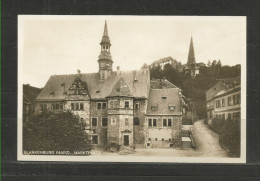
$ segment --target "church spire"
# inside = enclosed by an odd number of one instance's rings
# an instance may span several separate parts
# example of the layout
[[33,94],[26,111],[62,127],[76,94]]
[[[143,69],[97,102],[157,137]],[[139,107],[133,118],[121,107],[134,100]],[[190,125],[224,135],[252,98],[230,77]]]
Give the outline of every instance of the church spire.
[[101,43],[106,43],[110,44],[110,40],[108,35],[107,22],[105,21],[104,31],[103,34],[102,38]]
[[105,24],[103,36],[109,37],[108,36],[107,23],[105,20]]
[[193,43],[193,39],[191,35],[191,38],[189,50],[188,59],[187,64],[196,64],[195,55]]

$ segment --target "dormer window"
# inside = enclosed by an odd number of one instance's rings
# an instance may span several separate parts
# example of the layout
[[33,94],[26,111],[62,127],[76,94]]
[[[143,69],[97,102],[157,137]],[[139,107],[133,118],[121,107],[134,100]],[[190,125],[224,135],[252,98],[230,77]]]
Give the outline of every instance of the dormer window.
[[175,110],[175,106],[173,104],[169,104],[169,107],[168,107],[170,111],[174,111]]
[[51,91],[50,94],[52,97],[54,95],[54,91]]

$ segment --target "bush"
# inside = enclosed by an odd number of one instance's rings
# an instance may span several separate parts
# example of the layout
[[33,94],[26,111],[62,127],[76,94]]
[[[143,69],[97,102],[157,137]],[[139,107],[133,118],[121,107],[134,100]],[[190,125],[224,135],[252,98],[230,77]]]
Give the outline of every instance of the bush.
[[210,125],[210,129],[211,129],[218,134],[219,134],[223,127],[225,123],[225,120],[217,118],[213,118],[212,120],[212,124]]
[[66,112],[55,113],[53,112],[43,112],[37,115],[33,116],[31,120],[24,126],[23,131],[23,147],[24,151],[71,151],[69,152],[78,151],[89,151],[92,149],[91,142],[88,135],[85,130],[87,125],[84,121],[80,121],[79,117],[75,115],[68,111]]
[[227,120],[224,125],[223,128],[220,132],[219,137],[219,141],[221,145],[229,150],[231,155],[237,157],[241,156],[240,155],[240,142],[241,138],[240,133],[240,120]]

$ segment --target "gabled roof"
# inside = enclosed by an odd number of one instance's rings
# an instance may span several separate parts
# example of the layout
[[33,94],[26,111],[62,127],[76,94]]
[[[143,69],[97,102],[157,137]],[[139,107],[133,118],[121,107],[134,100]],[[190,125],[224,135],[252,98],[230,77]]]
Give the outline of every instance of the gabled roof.
[[133,95],[132,95],[128,86],[125,82],[123,78],[121,77],[118,81],[114,86],[111,93],[108,97],[133,97]]
[[218,82],[213,86],[206,91],[206,99],[207,101],[212,99],[214,97],[223,94],[225,92],[229,91],[229,90],[240,86],[241,82],[240,76],[234,78],[230,78],[218,79]]
[[176,86],[167,80],[165,79],[153,79],[151,80],[151,84],[150,84],[152,89],[156,89],[169,88],[177,88]]
[[[104,81],[100,81],[99,73],[94,73],[80,74],[80,79],[85,82],[86,82],[91,99],[104,99],[111,94],[114,85],[118,82],[120,78],[123,78],[133,96],[139,98],[148,98],[149,91],[150,85],[150,74],[148,69],[142,69],[135,71],[121,71],[120,73],[112,72],[110,78]],[[43,100],[64,100],[66,96],[64,93],[64,89],[66,92],[78,76],[77,74],[70,74],[68,75],[52,75],[47,82],[45,86],[37,98],[38,101]],[[52,96],[50,93],[53,91]]]
[[240,85],[241,80],[239,75],[238,77],[232,78],[218,79],[219,81],[220,82],[227,88],[233,87],[237,85]]
[[33,104],[38,94],[40,93],[41,89],[39,88],[33,87],[29,85],[23,85],[23,102],[26,103]]
[[[178,88],[171,88],[167,89],[150,89],[149,97],[148,102],[147,111],[147,115],[181,115],[181,108],[180,110],[181,104],[181,100],[179,93],[180,89]],[[170,111],[169,108],[169,106],[173,106],[175,107],[174,111]],[[156,106],[159,108],[156,110],[151,110],[152,106]],[[161,98],[163,97],[166,97],[166,99]]]

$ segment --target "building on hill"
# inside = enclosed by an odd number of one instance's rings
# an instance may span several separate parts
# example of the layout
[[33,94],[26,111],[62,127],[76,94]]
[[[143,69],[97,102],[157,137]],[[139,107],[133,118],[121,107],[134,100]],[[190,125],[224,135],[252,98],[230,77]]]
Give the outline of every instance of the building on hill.
[[[46,110],[57,111],[69,110],[78,115],[80,119],[88,124],[87,131],[91,135],[93,145],[109,149],[121,147],[143,148],[158,147],[168,147],[180,144],[180,136],[182,116],[182,97],[181,90],[166,80],[150,80],[150,74],[149,69],[145,68],[133,71],[120,71],[119,67],[113,72],[113,61],[110,52],[111,43],[108,35],[107,24],[105,23],[104,33],[101,42],[101,52],[98,58],[99,71],[96,73],[81,73],[79,70],[77,74],[67,75],[52,75],[41,92],[36,99],[37,103],[36,108],[38,112]],[[167,121],[167,127],[165,123],[165,118]],[[153,108],[156,102],[157,107]],[[160,143],[165,140],[167,143]],[[151,127],[151,118],[153,122]]]
[[39,88],[34,87],[29,84],[24,84],[23,87],[23,121],[24,123],[29,121],[32,115],[34,114],[35,110],[35,100],[39,93],[40,93],[41,89]]
[[[241,80],[239,75],[238,77],[234,78],[232,78],[220,79],[217,84],[216,84],[208,90],[206,92],[206,102],[207,116],[209,120],[213,118],[219,118],[225,120],[235,120],[240,119],[240,106],[241,84]],[[209,122],[210,125],[210,121]]]
[[179,62],[175,59],[173,59],[173,58],[169,56],[170,57],[166,57],[155,61],[150,65],[149,64],[149,68],[159,67],[163,70],[165,65],[170,64],[176,71],[180,72],[184,71],[183,70],[181,62]]
[[207,66],[204,63],[200,62],[201,63],[196,63],[195,53],[194,48],[193,42],[193,38],[191,37],[190,45],[189,50],[187,62],[188,63],[184,65],[184,71],[185,75],[191,75],[189,76],[194,77],[199,74],[199,70],[201,66]]

